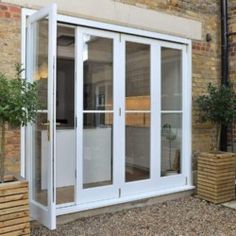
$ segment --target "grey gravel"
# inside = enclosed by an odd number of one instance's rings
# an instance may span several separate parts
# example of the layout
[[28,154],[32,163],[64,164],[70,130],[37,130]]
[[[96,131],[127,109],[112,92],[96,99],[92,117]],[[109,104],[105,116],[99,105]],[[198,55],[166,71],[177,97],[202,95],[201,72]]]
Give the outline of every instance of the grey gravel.
[[224,236],[236,235],[236,210],[233,210],[220,205],[215,205],[193,197],[187,197],[181,199],[169,201],[151,206],[120,211],[121,212],[103,214],[96,216],[84,218],[62,225],[58,225],[56,231],[49,231],[44,227],[34,223],[31,224],[31,234],[36,236],[41,235],[45,236],[49,235],[56,236],[69,236],[90,235],[107,236],[111,235],[118,236],[140,235],[144,236],[149,235],[159,235],[163,236],[186,235],[191,236],[195,235]]

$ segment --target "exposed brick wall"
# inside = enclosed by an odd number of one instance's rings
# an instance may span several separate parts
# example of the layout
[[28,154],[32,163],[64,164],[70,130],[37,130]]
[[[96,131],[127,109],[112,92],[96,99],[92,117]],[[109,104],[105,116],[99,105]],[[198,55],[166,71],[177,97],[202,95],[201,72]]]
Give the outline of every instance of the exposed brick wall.
[[[11,78],[15,73],[14,68],[15,68],[15,64],[20,62],[20,42],[21,37],[20,32],[20,26],[21,8],[16,6],[8,5],[0,3],[0,72],[5,73]],[[6,140],[7,144],[6,149],[6,158],[5,162],[6,170],[6,174],[10,173],[15,175],[19,175],[20,165],[19,161],[20,153],[20,134],[19,130],[8,129],[6,135]]]

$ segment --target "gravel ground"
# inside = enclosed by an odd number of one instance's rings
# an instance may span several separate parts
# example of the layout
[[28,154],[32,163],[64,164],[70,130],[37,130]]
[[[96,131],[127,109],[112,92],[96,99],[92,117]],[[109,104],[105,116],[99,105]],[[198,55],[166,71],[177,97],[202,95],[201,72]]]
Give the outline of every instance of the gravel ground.
[[35,223],[31,224],[31,235],[54,236],[68,236],[91,235],[107,236],[111,235],[118,236],[141,235],[139,236],[154,235],[168,236],[181,235],[186,235],[191,236],[195,235],[224,236],[236,235],[236,211],[219,205],[215,205],[193,197],[187,197],[181,199],[169,201],[151,206],[122,211],[115,213],[111,213],[80,219],[73,222],[57,226],[57,230],[51,232],[45,228]]

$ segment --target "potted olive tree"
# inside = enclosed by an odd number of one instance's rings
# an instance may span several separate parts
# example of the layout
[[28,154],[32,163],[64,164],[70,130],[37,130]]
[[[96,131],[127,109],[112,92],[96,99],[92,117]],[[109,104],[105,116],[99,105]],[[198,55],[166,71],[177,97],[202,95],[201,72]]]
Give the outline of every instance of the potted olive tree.
[[207,95],[199,96],[196,101],[200,109],[200,120],[203,122],[210,122],[214,125],[216,132],[212,138],[213,142],[213,148],[210,152],[200,153],[198,157],[198,171],[197,184],[198,196],[206,200],[216,203],[226,202],[235,198],[235,157],[234,153],[220,152],[220,145],[221,127],[229,125],[234,119],[236,115],[236,95],[231,84],[227,85],[223,85],[219,87],[209,84],[208,86]]
[[24,180],[17,179],[13,176],[5,176],[5,165],[4,165],[6,154],[6,131],[7,127],[13,127],[18,128],[25,125],[29,122],[34,122],[39,105],[37,97],[37,89],[36,84],[32,84],[21,78],[22,69],[20,65],[16,65],[16,74],[15,78],[9,78],[7,75],[0,73],[0,201],[0,233],[8,233],[10,232],[15,235],[29,234],[30,231],[29,226],[29,215],[28,192],[28,183]]

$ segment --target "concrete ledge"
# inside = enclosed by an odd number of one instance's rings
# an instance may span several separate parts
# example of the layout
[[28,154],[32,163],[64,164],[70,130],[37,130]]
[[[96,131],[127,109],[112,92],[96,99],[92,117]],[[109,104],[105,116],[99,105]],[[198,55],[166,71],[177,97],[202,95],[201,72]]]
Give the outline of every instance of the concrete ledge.
[[[88,19],[97,20],[103,22],[110,23],[147,30],[155,32],[162,33],[184,37],[190,39],[201,40],[202,36],[202,23],[199,21],[189,19],[160,12],[131,5],[113,1],[114,0],[99,0],[97,4],[95,0],[70,0],[70,3],[68,5],[68,1],[62,0],[54,0],[55,3],[57,3],[59,12],[63,14],[74,16],[82,17]],[[38,9],[43,7],[51,3],[53,1],[47,0],[36,1],[24,0],[2,0],[1,2],[9,3],[19,5],[23,7]]]
[[165,195],[157,197],[154,197],[136,201],[125,203],[110,206],[106,207],[99,208],[76,213],[57,216],[57,224],[64,224],[78,219],[83,218],[94,216],[107,213],[112,213],[124,210],[132,209],[133,208],[149,206],[171,200],[173,200],[185,197],[191,196],[193,192],[193,190],[189,190],[187,191]]

